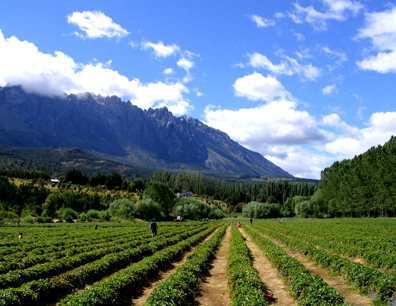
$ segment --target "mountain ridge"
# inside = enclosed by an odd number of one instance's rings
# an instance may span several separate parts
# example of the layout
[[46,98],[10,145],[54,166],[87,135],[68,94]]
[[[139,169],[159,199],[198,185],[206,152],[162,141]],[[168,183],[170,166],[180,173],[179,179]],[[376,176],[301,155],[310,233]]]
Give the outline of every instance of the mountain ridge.
[[183,170],[194,170],[217,174],[257,177],[284,177],[293,178],[290,174],[266,159],[258,153],[251,151],[234,141],[225,133],[210,127],[198,120],[187,116],[176,117],[165,108],[144,110],[115,96],[107,97],[96,96],[89,94],[80,95],[46,96],[25,91],[21,86],[12,86],[8,87],[0,87],[0,144],[7,147],[20,148],[77,148],[87,151],[101,154],[112,160],[141,168]]

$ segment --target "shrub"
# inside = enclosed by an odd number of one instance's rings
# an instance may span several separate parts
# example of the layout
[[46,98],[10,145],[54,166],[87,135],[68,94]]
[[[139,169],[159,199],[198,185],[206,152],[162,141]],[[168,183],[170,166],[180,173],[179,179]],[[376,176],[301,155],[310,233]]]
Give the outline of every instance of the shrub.
[[243,216],[253,218],[275,218],[281,216],[280,211],[280,205],[278,204],[272,204],[256,202],[249,202],[242,210],[242,212]]
[[110,215],[115,217],[119,217],[125,219],[133,219],[136,213],[136,210],[134,204],[131,200],[124,198],[113,201],[110,205],[109,210]]
[[63,220],[67,222],[73,222],[73,220],[78,218],[78,213],[74,210],[70,208],[62,208],[57,211],[57,215]]
[[87,220],[90,221],[94,219],[101,219],[101,212],[99,210],[91,209],[86,212],[86,214]]
[[143,199],[138,201],[136,205],[136,215],[141,218],[146,220],[155,219],[160,219],[162,218],[162,214],[160,205],[155,201],[149,198],[145,198]]

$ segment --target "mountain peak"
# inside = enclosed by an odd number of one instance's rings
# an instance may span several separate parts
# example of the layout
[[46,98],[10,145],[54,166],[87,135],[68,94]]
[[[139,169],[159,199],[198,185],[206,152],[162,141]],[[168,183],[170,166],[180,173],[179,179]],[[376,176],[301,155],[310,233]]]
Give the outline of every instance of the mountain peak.
[[108,158],[135,166],[156,169],[169,169],[173,170],[188,169],[201,171],[210,174],[238,177],[245,176],[259,177],[263,176],[292,177],[288,173],[272,163],[259,154],[248,150],[229,138],[227,134],[207,126],[198,120],[187,116],[176,117],[166,108],[143,110],[115,96],[103,97],[89,94],[61,96],[42,96],[28,92],[18,86],[0,88],[0,145],[27,148],[73,148],[104,155]]

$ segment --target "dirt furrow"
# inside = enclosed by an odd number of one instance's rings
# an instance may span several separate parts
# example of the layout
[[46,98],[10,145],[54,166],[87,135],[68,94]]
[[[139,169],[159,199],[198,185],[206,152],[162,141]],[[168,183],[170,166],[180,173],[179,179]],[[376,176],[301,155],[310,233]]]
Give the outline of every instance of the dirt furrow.
[[272,305],[286,306],[289,305],[297,305],[294,301],[291,295],[289,294],[287,285],[279,274],[276,268],[272,266],[272,265],[268,259],[246,233],[243,229],[240,229],[241,233],[245,239],[247,245],[250,250],[253,257],[253,264],[255,268],[258,272],[262,281],[265,285],[268,290],[274,295],[275,301]]
[[202,281],[200,288],[200,294],[196,301],[199,305],[212,306],[224,306],[229,305],[229,295],[227,275],[227,262],[229,250],[231,235],[230,227],[228,227],[225,236],[213,262],[208,276]]
[[[191,248],[191,250],[185,253],[179,260],[172,263],[171,267],[167,270],[159,273],[158,276],[155,281],[152,282],[145,287],[139,296],[134,297],[132,300],[131,305],[140,306],[144,305],[146,301],[153,291],[159,284],[161,282],[165,280],[171,276],[176,270],[177,268],[185,263],[188,257],[188,256],[192,254],[195,248]],[[202,243],[209,240],[217,231],[216,229],[214,232],[204,239]]]
[[344,296],[345,302],[351,305],[362,306],[369,305],[373,305],[373,301],[368,297],[360,294],[341,277],[334,275],[329,271],[319,266],[313,261],[306,256],[296,251],[289,249],[285,244],[262,233],[259,234],[270,240],[286,251],[288,255],[296,259],[305,266],[306,269],[313,274],[320,276],[328,285],[336,289],[340,294]]

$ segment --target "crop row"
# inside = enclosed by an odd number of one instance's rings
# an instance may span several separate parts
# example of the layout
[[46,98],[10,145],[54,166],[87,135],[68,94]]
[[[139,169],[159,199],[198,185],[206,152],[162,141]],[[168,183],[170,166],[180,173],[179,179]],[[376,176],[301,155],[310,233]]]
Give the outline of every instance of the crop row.
[[152,236],[152,235],[147,232],[141,232],[130,234],[129,235],[125,234],[121,237],[118,237],[114,239],[110,238],[94,242],[86,243],[84,245],[77,247],[72,246],[67,249],[63,249],[59,251],[46,253],[42,255],[34,255],[26,254],[22,259],[18,257],[12,259],[11,258],[5,262],[0,262],[0,274],[19,269],[25,269],[35,265],[44,263],[58,259],[68,256],[68,257],[91,251],[93,249],[100,249],[111,248],[113,249],[115,244],[119,248],[124,244],[134,242],[144,241]]
[[270,236],[284,243],[289,247],[293,249],[301,252],[313,259],[317,264],[330,269],[330,270],[346,279],[362,291],[367,293],[368,289],[373,290],[377,295],[379,300],[386,301],[390,299],[395,292],[396,282],[396,276],[388,275],[377,270],[351,261],[342,257],[336,255],[332,255],[325,251],[317,248],[309,242],[307,240],[303,241],[295,238],[291,238],[276,231],[268,231]]
[[269,240],[265,238],[260,234],[247,225],[246,230],[258,246],[278,270],[285,279],[289,286],[289,289],[298,302],[299,305],[344,305],[344,299],[334,288],[330,287],[319,277],[310,273],[300,262],[286,254],[284,250]]
[[93,285],[89,288],[83,291],[70,295],[60,302],[60,305],[120,305],[125,298],[130,296],[138,290],[143,287],[146,282],[160,271],[166,268],[173,261],[182,255],[188,249],[192,246],[200,242],[214,230],[214,227],[181,241],[176,244],[154,253],[152,256],[146,257],[142,260],[123,269],[115,273],[108,278]]
[[[363,258],[370,264],[378,268],[384,268],[396,272],[396,256],[393,251],[396,247],[396,240],[393,235],[389,234],[385,231],[383,233],[376,231],[377,227],[374,228],[369,226],[365,227],[359,226],[357,231],[354,226],[343,224],[342,228],[336,226],[331,223],[327,223],[326,226],[319,226],[314,222],[310,222],[294,224],[294,222],[280,225],[275,225],[276,230],[280,230],[287,235],[293,236],[298,239],[306,240],[308,239],[321,247],[338,254],[345,256],[354,257],[358,256]],[[350,228],[355,229],[350,232]],[[295,229],[298,225],[298,230]]]
[[67,236],[62,238],[52,239],[43,237],[43,238],[35,240],[28,240],[24,238],[19,245],[6,248],[4,248],[0,251],[0,255],[3,255],[1,260],[5,261],[13,257],[22,257],[29,253],[29,255],[34,254],[44,254],[69,248],[73,246],[78,246],[86,244],[98,240],[115,238],[123,236],[129,233],[142,233],[147,232],[147,229],[137,228],[133,231],[128,231],[124,230],[120,233],[114,232],[110,233],[106,232],[101,234],[101,231],[91,231],[80,237],[69,237]]
[[[37,265],[26,269],[13,270],[5,274],[0,275],[0,288],[17,287],[28,281],[36,279],[45,278],[53,276],[100,258],[110,253],[121,251],[125,249],[135,247],[145,241],[135,237],[136,240],[132,240],[126,244],[117,246],[113,245],[100,249],[95,249],[89,252],[78,254],[74,256],[66,257],[42,264]],[[183,229],[177,229],[175,233],[179,232]]]
[[101,278],[127,266],[132,263],[142,259],[144,256],[149,256],[162,249],[176,243],[181,240],[186,239],[192,235],[204,233],[205,227],[199,227],[194,230],[177,235],[173,234],[170,238],[165,238],[157,239],[145,245],[131,249],[127,249],[122,252],[107,255],[98,260],[82,266],[52,278],[37,280],[27,283],[18,288],[9,288],[4,290],[0,290],[0,305],[43,305],[42,301],[50,302],[54,301],[78,288],[82,288],[88,283],[93,283]]
[[248,305],[268,305],[265,295],[265,288],[257,272],[253,266],[250,252],[245,243],[239,231],[233,226],[232,229],[232,237],[229,254],[228,263],[228,276],[231,294],[231,303],[233,306]]
[[198,246],[191,255],[187,258],[186,262],[173,273],[169,278],[162,282],[154,290],[144,305],[150,306],[159,305],[175,306],[178,305],[193,305],[194,303],[196,293],[197,293],[202,276],[208,271],[210,264],[214,257],[215,253],[223,238],[225,231],[225,226],[223,226],[216,234],[207,241]]

